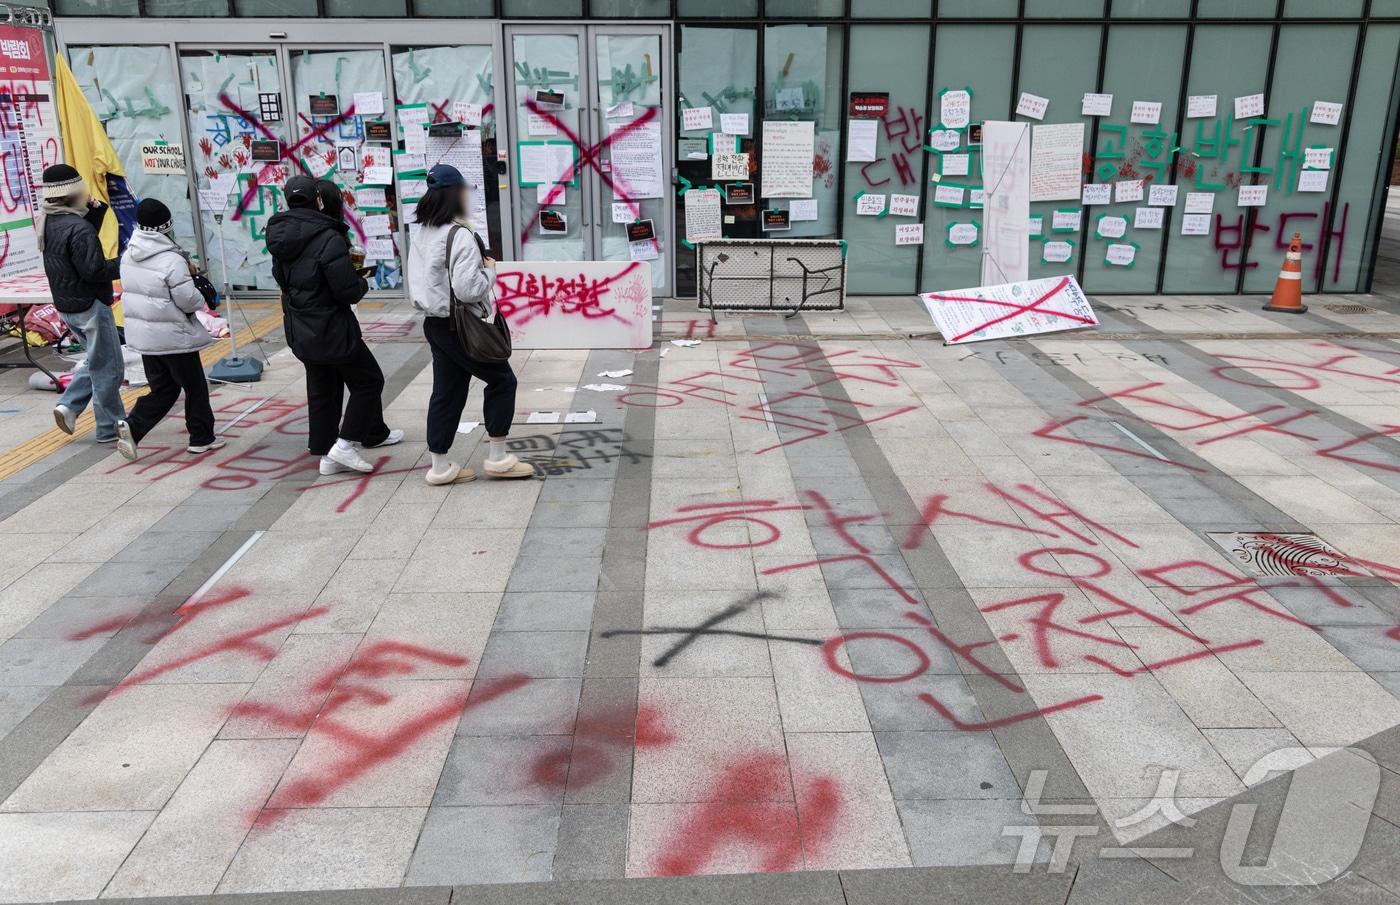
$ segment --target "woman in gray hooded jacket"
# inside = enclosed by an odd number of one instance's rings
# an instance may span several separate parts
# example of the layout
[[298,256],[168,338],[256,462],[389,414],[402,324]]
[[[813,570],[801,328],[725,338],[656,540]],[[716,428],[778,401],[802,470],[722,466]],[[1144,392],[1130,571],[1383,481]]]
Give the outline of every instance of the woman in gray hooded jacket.
[[138,399],[127,419],[117,422],[118,449],[127,459],[137,459],[139,442],[171,410],[183,390],[185,397],[185,418],[189,436],[188,453],[199,454],[222,448],[226,443],[216,437],[208,387],[199,351],[215,341],[194,314],[205,307],[205,299],[194,283],[192,265],[182,248],[172,239],[172,216],[166,204],[148,197],[137,206],[137,227],[121,260],[122,297],[127,345],[142,355],[150,392]]

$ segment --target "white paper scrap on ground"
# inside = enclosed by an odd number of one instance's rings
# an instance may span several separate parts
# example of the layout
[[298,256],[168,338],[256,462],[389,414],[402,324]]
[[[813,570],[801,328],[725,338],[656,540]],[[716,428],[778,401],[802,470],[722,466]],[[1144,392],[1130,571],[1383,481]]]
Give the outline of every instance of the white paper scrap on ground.
[[618,378],[633,375],[633,369],[618,369],[620,370],[615,370],[599,372],[596,376],[610,378]]
[[584,390],[599,392],[619,392],[627,390],[628,386],[606,383],[604,384],[588,384],[583,386]]
[[1066,275],[1012,283],[941,292],[923,293],[921,298],[947,344],[951,344],[1044,333],[1095,326],[1099,324],[1087,298],[1073,276]]
[[596,423],[598,420],[595,409],[579,412],[571,412],[566,415],[564,421],[566,423]]
[[475,430],[479,426],[480,422],[474,421],[468,422],[460,422],[457,428],[457,432],[463,434],[468,434]]
[[530,412],[527,418],[527,423],[534,424],[550,424],[559,423],[560,417],[560,412]]
[[701,340],[683,339],[674,339],[669,341],[673,346],[686,347],[693,347],[701,344]]

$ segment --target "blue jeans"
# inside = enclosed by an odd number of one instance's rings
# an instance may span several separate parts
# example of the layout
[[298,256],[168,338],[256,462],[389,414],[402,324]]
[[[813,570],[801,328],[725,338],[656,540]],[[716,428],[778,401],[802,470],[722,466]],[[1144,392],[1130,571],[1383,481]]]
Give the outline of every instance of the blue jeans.
[[87,356],[74,372],[71,382],[58,401],[78,416],[92,401],[96,422],[96,440],[109,440],[116,437],[116,422],[125,418],[126,414],[120,395],[125,373],[124,357],[111,307],[96,300],[87,310],[77,313],[60,313],[63,320],[85,349]]

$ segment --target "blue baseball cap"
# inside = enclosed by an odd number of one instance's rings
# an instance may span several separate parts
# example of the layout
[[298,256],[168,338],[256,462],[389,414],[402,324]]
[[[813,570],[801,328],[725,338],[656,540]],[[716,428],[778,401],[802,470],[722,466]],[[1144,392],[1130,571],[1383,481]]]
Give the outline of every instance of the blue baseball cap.
[[428,171],[426,182],[429,188],[445,188],[462,187],[466,185],[465,181],[459,170],[451,165],[443,164],[437,164]]

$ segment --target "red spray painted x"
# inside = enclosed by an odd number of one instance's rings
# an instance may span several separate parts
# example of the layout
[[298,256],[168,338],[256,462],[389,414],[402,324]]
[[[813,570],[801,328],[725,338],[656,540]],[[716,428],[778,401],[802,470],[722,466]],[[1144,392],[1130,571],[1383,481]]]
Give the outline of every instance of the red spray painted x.
[[1067,286],[1070,278],[1065,276],[1048,291],[1028,304],[1023,305],[1011,302],[1003,302],[998,300],[935,294],[930,294],[930,298],[949,301],[961,301],[1015,309],[1010,312],[946,340],[948,342],[957,342],[990,327],[1027,313],[1035,312],[1074,321],[1080,324],[1091,325],[1095,323],[1093,319],[1074,314],[1039,307]]
[[[619,187],[608,173],[604,171],[598,159],[598,154],[618,139],[657,118],[659,108],[651,107],[636,119],[624,125],[592,146],[586,147],[577,134],[572,131],[552,112],[527,99],[524,104],[530,112],[543,118],[570,140],[580,152],[580,159],[570,171],[579,171],[585,165],[592,168],[607,187],[626,202],[631,204],[632,200],[626,186]],[[521,232],[521,245],[527,243],[542,211],[552,205],[564,191],[563,183],[572,172],[561,173],[561,181],[554,185]]]

